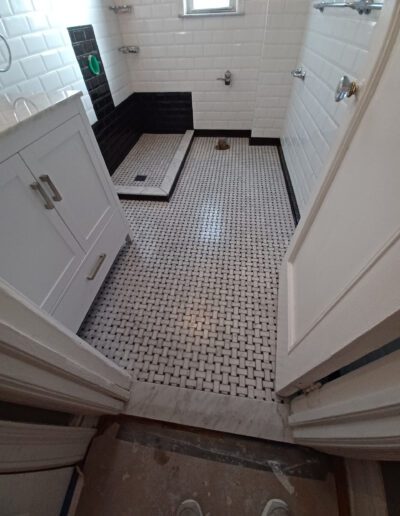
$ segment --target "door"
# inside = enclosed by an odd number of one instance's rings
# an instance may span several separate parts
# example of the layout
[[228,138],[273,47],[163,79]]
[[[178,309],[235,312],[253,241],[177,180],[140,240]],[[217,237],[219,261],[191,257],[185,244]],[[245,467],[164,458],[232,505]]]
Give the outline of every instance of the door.
[[55,208],[78,241],[84,251],[88,251],[92,246],[112,216],[114,201],[108,185],[98,170],[102,170],[79,114],[27,147],[20,154],[29,168],[54,202]]
[[355,114],[332,159],[330,168],[315,197],[312,205],[297,229],[281,271],[279,312],[277,374],[277,392],[284,396],[308,387],[331,373],[400,336],[400,123],[400,104],[397,99],[400,88],[400,69],[399,6],[388,0],[392,13],[381,49],[376,55],[370,78],[360,90]]
[[86,415],[91,414],[97,415],[121,413],[130,396],[131,379],[129,374],[81,339],[23,295],[0,278],[0,400],[10,402],[70,413]]
[[55,210],[54,205],[42,189],[33,190],[32,185],[38,187],[38,183],[27,168],[21,158],[16,155],[0,164],[0,276],[46,311],[51,311],[62,293],[72,278],[83,258],[83,252],[76,241]]

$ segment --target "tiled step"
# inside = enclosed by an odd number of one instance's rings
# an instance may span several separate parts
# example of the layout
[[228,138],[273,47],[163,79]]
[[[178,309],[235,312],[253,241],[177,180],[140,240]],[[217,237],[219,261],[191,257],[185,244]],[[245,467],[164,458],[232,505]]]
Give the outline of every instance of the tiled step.
[[[179,145],[167,169],[160,186],[125,185],[115,184],[116,190],[120,198],[142,200],[153,200],[168,201],[173,192],[180,173],[182,169],[188,152],[194,135],[194,130],[187,130],[183,136]],[[136,175],[133,169],[131,174]],[[116,181],[113,175],[113,180]]]

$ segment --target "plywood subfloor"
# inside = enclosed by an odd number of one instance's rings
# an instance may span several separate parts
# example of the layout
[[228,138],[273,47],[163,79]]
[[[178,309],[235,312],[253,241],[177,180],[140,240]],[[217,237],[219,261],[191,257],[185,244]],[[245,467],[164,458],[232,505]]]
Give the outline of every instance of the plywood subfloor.
[[111,423],[105,434],[94,441],[84,467],[85,484],[77,516],[173,516],[180,502],[187,498],[194,498],[201,504],[204,515],[213,516],[259,516],[269,498],[282,498],[289,504],[292,516],[338,516],[335,482],[330,459],[326,456],[307,449],[213,432],[205,432],[141,420],[121,419],[116,423]]

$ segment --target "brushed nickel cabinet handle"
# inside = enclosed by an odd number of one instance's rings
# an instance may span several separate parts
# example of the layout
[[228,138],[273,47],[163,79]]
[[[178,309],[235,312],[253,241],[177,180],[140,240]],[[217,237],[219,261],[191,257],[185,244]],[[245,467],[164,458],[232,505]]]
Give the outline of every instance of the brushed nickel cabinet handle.
[[39,193],[42,197],[44,201],[44,205],[46,209],[54,209],[54,205],[52,201],[48,196],[44,189],[38,182],[33,182],[30,186],[33,190]]
[[101,266],[106,258],[106,254],[104,253],[105,254],[100,254],[93,268],[87,277],[87,280],[93,280],[96,276]]
[[47,183],[53,194],[52,199],[57,202],[61,201],[62,197],[59,191],[49,176],[50,175],[42,175],[38,177],[42,182]]

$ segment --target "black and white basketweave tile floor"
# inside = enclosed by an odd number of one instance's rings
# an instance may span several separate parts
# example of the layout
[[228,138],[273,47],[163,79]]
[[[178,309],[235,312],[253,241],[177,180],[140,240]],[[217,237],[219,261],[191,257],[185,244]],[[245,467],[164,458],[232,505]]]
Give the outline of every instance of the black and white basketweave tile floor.
[[276,147],[249,146],[247,138],[231,138],[229,151],[215,150],[216,138],[200,138],[194,140],[172,200],[168,203],[145,201],[122,201],[123,208],[133,227],[134,243],[122,249],[80,330],[80,336],[109,358],[133,374],[135,381],[257,400],[276,401],[274,381],[279,267],[295,228]]
[[[113,183],[117,186],[131,186],[160,187],[170,164],[178,148],[183,136],[182,134],[146,134],[141,135],[139,140],[116,170],[112,177]],[[137,179],[138,175],[140,179]]]

